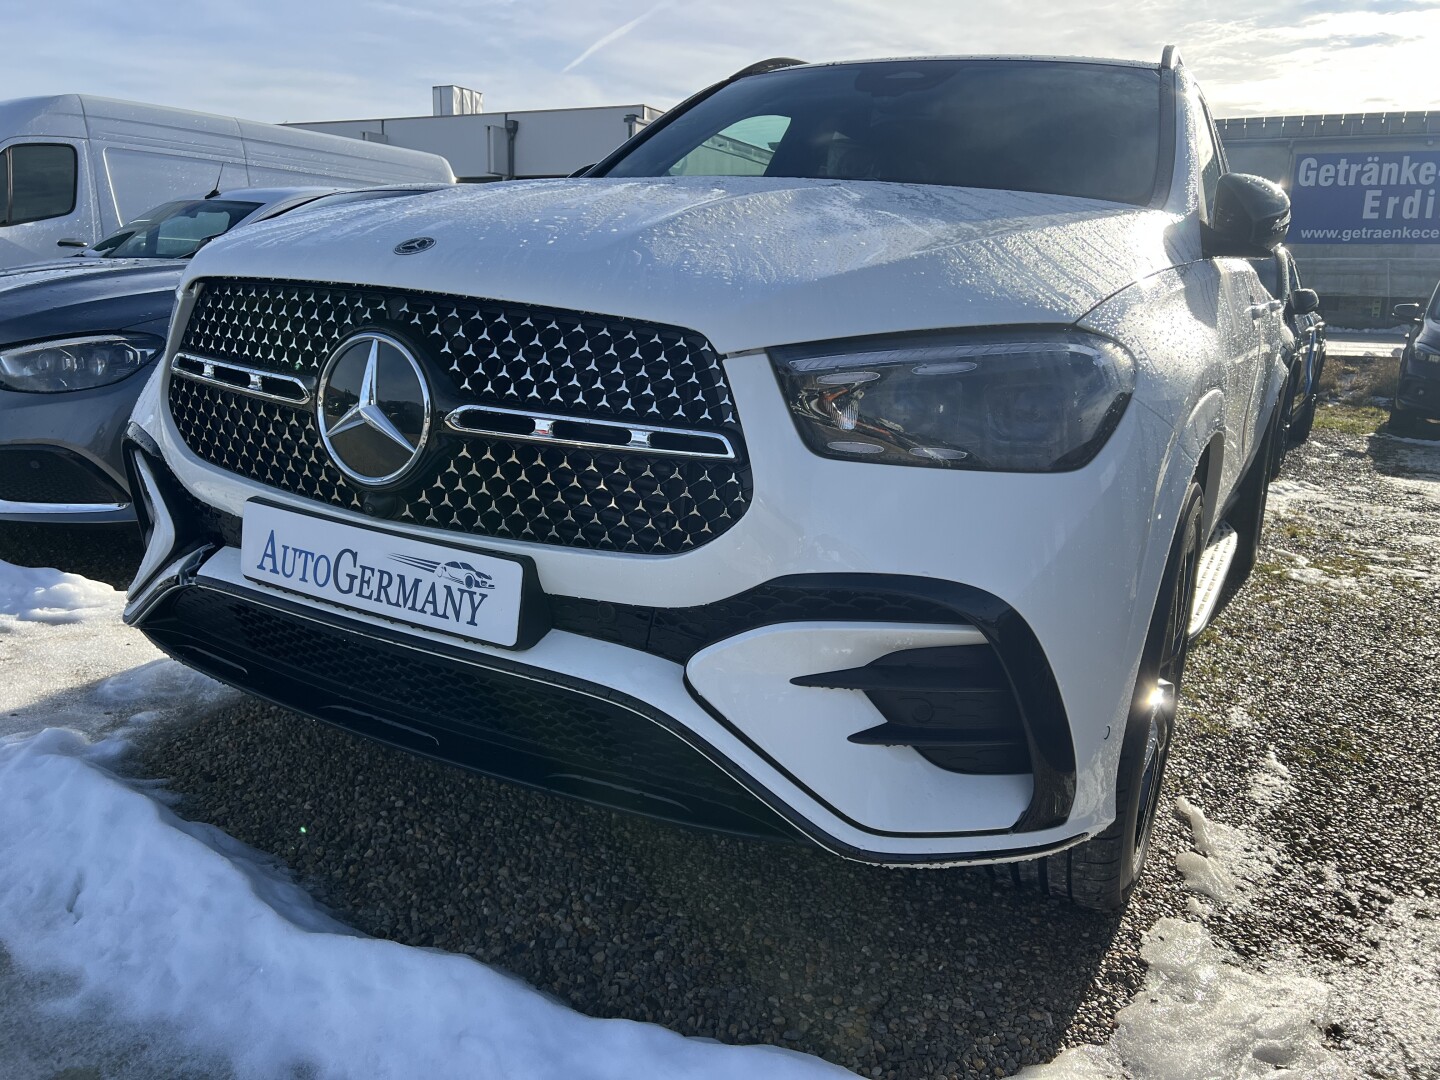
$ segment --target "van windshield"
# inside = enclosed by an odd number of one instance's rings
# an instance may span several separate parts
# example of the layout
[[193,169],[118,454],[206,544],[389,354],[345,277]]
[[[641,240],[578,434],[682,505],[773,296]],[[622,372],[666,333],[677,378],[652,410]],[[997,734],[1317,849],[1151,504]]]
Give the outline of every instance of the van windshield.
[[93,253],[104,257],[125,258],[179,259],[191,256],[207,241],[226,232],[259,208],[262,203],[214,199],[175,201],[160,205],[131,222],[123,229],[95,245]]
[[725,86],[661,126],[608,168],[590,174],[614,177],[711,176],[766,176],[958,186],[1060,194],[1145,205],[1154,198],[1161,143],[1161,81],[1156,68],[1075,62],[928,59],[855,63],[786,69],[743,78]]

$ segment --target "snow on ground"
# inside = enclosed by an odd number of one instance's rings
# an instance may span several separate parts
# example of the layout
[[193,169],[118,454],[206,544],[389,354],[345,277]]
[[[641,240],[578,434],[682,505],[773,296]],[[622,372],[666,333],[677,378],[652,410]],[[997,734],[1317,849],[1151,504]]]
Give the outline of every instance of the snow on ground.
[[[1190,919],[1162,918],[1142,937],[1141,955],[1148,965],[1145,985],[1116,1016],[1116,1030],[1109,1044],[1067,1050],[1048,1065],[1022,1070],[1017,1080],[1198,1080],[1202,1077],[1253,1080],[1291,1076],[1317,1080],[1358,1079],[1359,1075],[1321,1036],[1341,1008],[1336,982],[1295,963],[1274,962],[1256,970],[1248,969],[1216,943],[1202,920],[1210,909],[1196,901]],[[1248,904],[1272,874],[1277,852],[1258,835],[1210,820],[1183,796],[1176,803],[1177,813],[1191,824],[1194,851],[1182,852],[1175,861],[1188,887],[1216,903],[1238,910]],[[1288,771],[1271,753],[1260,771],[1287,778]]]
[[1274,847],[1247,830],[1212,821],[1183,795],[1176,802],[1177,813],[1189,822],[1193,850],[1178,853],[1175,863],[1190,890],[1239,910],[1248,906],[1254,893],[1272,877],[1278,854]]
[[[1440,564],[1434,556],[1440,540],[1436,535],[1436,514],[1440,507],[1440,443],[1375,435],[1384,442],[1386,462],[1409,475],[1377,475],[1373,480],[1388,490],[1389,498],[1377,501],[1373,490],[1320,486],[1291,479],[1279,479],[1270,486],[1268,513],[1302,527],[1323,523],[1340,526],[1351,540],[1342,557],[1316,562],[1298,552],[1285,550],[1283,537],[1273,536],[1274,554],[1284,563],[1274,571],[1307,585],[1360,595],[1402,580],[1425,585],[1440,584]],[[1367,544],[1363,540],[1379,524],[1387,525],[1385,545]]]
[[96,736],[145,713],[160,715],[170,708],[211,704],[227,692],[212,681],[172,661],[121,622],[124,594],[110,586],[56,570],[20,567],[0,561],[0,735],[62,725]]
[[1323,982],[1299,973],[1271,969],[1259,973],[1243,970],[1217,946],[1202,924],[1165,917],[1143,936],[1140,954],[1149,966],[1145,986],[1117,1016],[1117,1030],[1108,1046],[1067,1050],[1048,1065],[1023,1070],[1016,1080],[1098,1080],[1131,1076],[1137,1080],[1179,1080],[1183,1078],[1222,1078],[1238,1080],[1291,1076],[1315,1080],[1337,1080],[1359,1076],[1322,1042],[1321,1028],[1332,1012],[1333,991]]
[[1281,802],[1290,786],[1291,772],[1276,756],[1272,747],[1261,762],[1260,767],[1252,776],[1250,787],[1251,798],[1257,805],[1269,807]]
[[[211,827],[184,822],[167,809],[151,783],[123,779],[127,730],[162,715],[195,714],[230,692],[165,658],[119,621],[124,596],[109,587],[58,572],[0,564],[0,945],[0,1076],[55,1075],[63,1066],[106,1077],[215,1072],[242,1077],[614,1077],[801,1077],[850,1074],[817,1059],[772,1047],[735,1047],[680,1036],[656,1025],[588,1018],[469,958],[362,937],[323,913],[272,861]],[[33,1032],[36,1024],[57,1029],[62,1054]]]

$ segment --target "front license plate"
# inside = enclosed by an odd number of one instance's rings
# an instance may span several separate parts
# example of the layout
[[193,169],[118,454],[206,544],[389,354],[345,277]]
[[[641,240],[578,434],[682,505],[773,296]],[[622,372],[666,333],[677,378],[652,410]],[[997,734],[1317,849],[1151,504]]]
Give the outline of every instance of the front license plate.
[[525,572],[521,561],[411,539],[397,533],[357,526],[252,501],[243,510],[242,559],[246,578],[403,623],[508,647],[516,646],[520,631]]

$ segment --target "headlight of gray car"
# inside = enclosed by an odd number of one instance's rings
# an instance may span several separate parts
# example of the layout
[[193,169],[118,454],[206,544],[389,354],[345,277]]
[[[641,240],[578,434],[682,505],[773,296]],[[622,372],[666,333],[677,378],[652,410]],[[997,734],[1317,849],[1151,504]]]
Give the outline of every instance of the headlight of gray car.
[[1128,352],[1110,340],[1072,331],[997,332],[978,335],[870,340],[853,346],[789,347],[769,350],[798,430],[811,450],[825,457],[901,465],[1000,471],[1053,472],[1078,468],[1090,461],[1113,432],[1135,388],[1135,362]]
[[151,335],[118,333],[50,340],[0,348],[0,388],[24,392],[53,393],[93,388],[120,381],[146,366],[163,348],[164,340]]

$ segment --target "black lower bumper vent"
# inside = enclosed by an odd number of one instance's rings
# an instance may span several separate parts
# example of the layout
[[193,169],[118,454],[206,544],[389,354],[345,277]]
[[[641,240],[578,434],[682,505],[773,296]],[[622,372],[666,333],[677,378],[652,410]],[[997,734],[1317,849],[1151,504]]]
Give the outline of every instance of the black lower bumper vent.
[[889,654],[864,667],[798,677],[791,683],[801,686],[863,691],[887,722],[849,736],[850,743],[912,747],[934,764],[955,772],[990,775],[1031,772],[1031,759],[1021,713],[1003,668],[991,647],[980,645],[915,649]]
[[191,666],[249,692],[380,741],[510,781],[634,813],[743,835],[795,837],[794,830],[725,772],[655,720],[617,703],[604,687],[561,686],[475,664],[430,647],[423,651],[352,628],[279,609],[218,588],[200,585],[181,588],[163,598],[140,620],[140,628],[167,652]]

